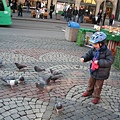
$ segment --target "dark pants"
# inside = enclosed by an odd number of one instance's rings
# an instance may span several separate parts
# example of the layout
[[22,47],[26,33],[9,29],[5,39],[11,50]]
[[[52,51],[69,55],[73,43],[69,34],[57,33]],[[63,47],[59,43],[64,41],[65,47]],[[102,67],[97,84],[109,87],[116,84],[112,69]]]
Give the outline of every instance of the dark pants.
[[86,92],[90,95],[92,95],[93,92],[93,96],[94,98],[99,100],[100,99],[100,95],[104,81],[105,80],[97,80],[92,77],[91,76],[88,82],[88,84],[87,91]]
[[52,14],[53,12],[51,10],[49,14],[51,19],[52,19]]
[[18,16],[22,16],[22,11],[20,9],[18,12]]
[[113,23],[113,19],[110,19],[109,21],[109,25],[112,26]]
[[105,20],[104,18],[103,21],[102,25],[104,26]]

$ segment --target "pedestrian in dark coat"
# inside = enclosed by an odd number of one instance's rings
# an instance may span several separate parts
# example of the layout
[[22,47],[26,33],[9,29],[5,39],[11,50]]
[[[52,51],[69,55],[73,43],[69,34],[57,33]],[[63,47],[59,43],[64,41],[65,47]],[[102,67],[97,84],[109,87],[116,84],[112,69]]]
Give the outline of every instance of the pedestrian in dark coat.
[[78,14],[77,6],[74,10],[73,8],[73,21],[75,22],[76,21],[76,17]]
[[104,81],[104,80],[108,79],[110,73],[111,65],[113,64],[114,60],[114,58],[111,52],[107,47],[105,43],[105,41],[106,37],[107,37],[105,33],[101,32],[97,32],[95,33],[91,36],[90,41],[93,45],[93,48],[87,53],[83,56],[82,56],[80,60],[82,61],[80,62],[86,62],[92,60],[92,63],[90,65],[90,74],[91,76],[89,80],[88,85],[86,92],[84,92],[82,96],[85,97],[92,95],[92,92],[94,98],[92,102],[95,104],[97,104],[98,103],[100,99],[100,95]]
[[100,11],[97,15],[98,19],[97,20],[97,25],[99,25],[101,21],[102,17],[102,10],[100,10]]
[[71,19],[72,15],[72,9],[73,8],[69,7],[66,13],[67,13],[67,21],[68,23]]
[[85,10],[84,7],[81,7],[78,12],[78,19],[77,21],[78,23],[80,19],[80,23],[83,23],[84,19]]
[[21,16],[22,18],[22,14],[23,4],[22,6],[21,1],[18,6],[18,16]]
[[106,17],[106,12],[104,12],[103,17],[103,21],[102,25],[104,26],[105,21]]
[[16,9],[17,11],[17,1],[15,0],[13,3],[12,10],[13,8],[13,12],[14,14]]
[[55,5],[51,4],[50,9],[50,14],[49,12],[50,18],[51,20],[52,18],[52,14],[54,11],[54,6]]

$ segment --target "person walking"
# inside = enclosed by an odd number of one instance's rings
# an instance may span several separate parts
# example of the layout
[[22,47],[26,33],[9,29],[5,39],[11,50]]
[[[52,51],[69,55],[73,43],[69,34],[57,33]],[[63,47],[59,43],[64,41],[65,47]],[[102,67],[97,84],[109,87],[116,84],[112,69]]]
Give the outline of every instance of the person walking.
[[67,17],[67,12],[66,14],[67,10],[67,6],[66,3],[63,10],[64,14],[64,19],[68,18]]
[[106,17],[106,12],[103,13],[103,18],[102,25],[104,26],[105,21]]
[[22,18],[22,12],[23,4],[22,6],[21,1],[18,6],[18,16],[21,16]]
[[52,18],[52,14],[54,11],[54,6],[51,2],[50,10],[50,14],[49,12],[50,18],[51,20]]
[[97,17],[97,25],[99,25],[101,21],[102,17],[102,10],[100,10],[97,15],[98,19]]
[[66,19],[68,23],[71,19],[72,15],[72,8],[70,7],[68,8],[66,14],[67,12],[67,18]]
[[90,77],[88,82],[88,86],[86,92],[84,92],[82,96],[85,97],[89,96],[93,94],[93,98],[92,102],[95,104],[97,104],[99,102],[100,98],[100,94],[102,90],[102,85],[103,87],[104,80],[108,79],[110,72],[111,66],[113,63],[114,62],[114,58],[110,50],[108,49],[106,44],[105,43],[106,37],[107,37],[105,33],[101,32],[97,32],[95,33],[91,36],[90,41],[93,45],[93,48],[84,55],[81,57],[80,61],[82,62],[86,62],[92,60],[92,63],[90,65]]
[[26,11],[28,14],[31,4],[29,3],[31,2],[27,0],[26,3]]
[[84,18],[85,10],[83,6],[82,5],[78,12],[78,18],[77,22],[79,23],[79,19],[81,24],[82,22],[83,24]]
[[17,0],[13,1],[12,10],[13,8],[13,12],[14,14],[16,9],[17,11],[17,1],[15,1]]
[[78,15],[78,11],[76,6],[74,10],[73,8],[73,20],[75,23],[76,20],[76,16]]
[[114,18],[114,14],[111,14],[109,18],[109,25],[112,26],[113,24]]

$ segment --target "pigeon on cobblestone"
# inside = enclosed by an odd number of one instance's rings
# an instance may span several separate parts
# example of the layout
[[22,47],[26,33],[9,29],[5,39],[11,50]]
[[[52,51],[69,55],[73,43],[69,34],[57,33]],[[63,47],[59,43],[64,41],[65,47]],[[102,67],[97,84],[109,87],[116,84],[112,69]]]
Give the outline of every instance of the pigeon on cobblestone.
[[58,116],[62,111],[63,109],[63,107],[62,103],[57,101],[55,105],[55,109]]
[[6,84],[11,86],[11,89],[14,89],[14,86],[24,82],[24,77],[21,76],[17,79],[11,76],[12,77],[0,78],[0,79],[6,83]]
[[63,73],[50,69],[50,73],[53,75],[56,75],[61,74]]
[[39,66],[34,66],[34,70],[37,72],[41,72],[46,70],[38,67]]
[[[15,63],[16,67],[20,70],[18,71],[22,70],[26,69],[24,68],[28,69],[28,66],[27,65],[23,65],[18,63]],[[30,67],[30,66],[29,65],[29,67]]]
[[48,86],[47,83],[43,78],[44,77],[39,77],[39,83],[35,83],[37,88],[41,91],[41,90],[46,92],[50,92],[51,90],[55,88],[55,86]]

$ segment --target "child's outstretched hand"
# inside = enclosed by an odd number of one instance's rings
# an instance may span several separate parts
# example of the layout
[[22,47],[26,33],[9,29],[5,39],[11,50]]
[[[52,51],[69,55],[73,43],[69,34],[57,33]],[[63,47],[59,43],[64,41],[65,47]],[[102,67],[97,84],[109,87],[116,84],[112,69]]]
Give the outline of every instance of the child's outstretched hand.
[[84,58],[80,58],[80,61],[83,62],[84,62]]

